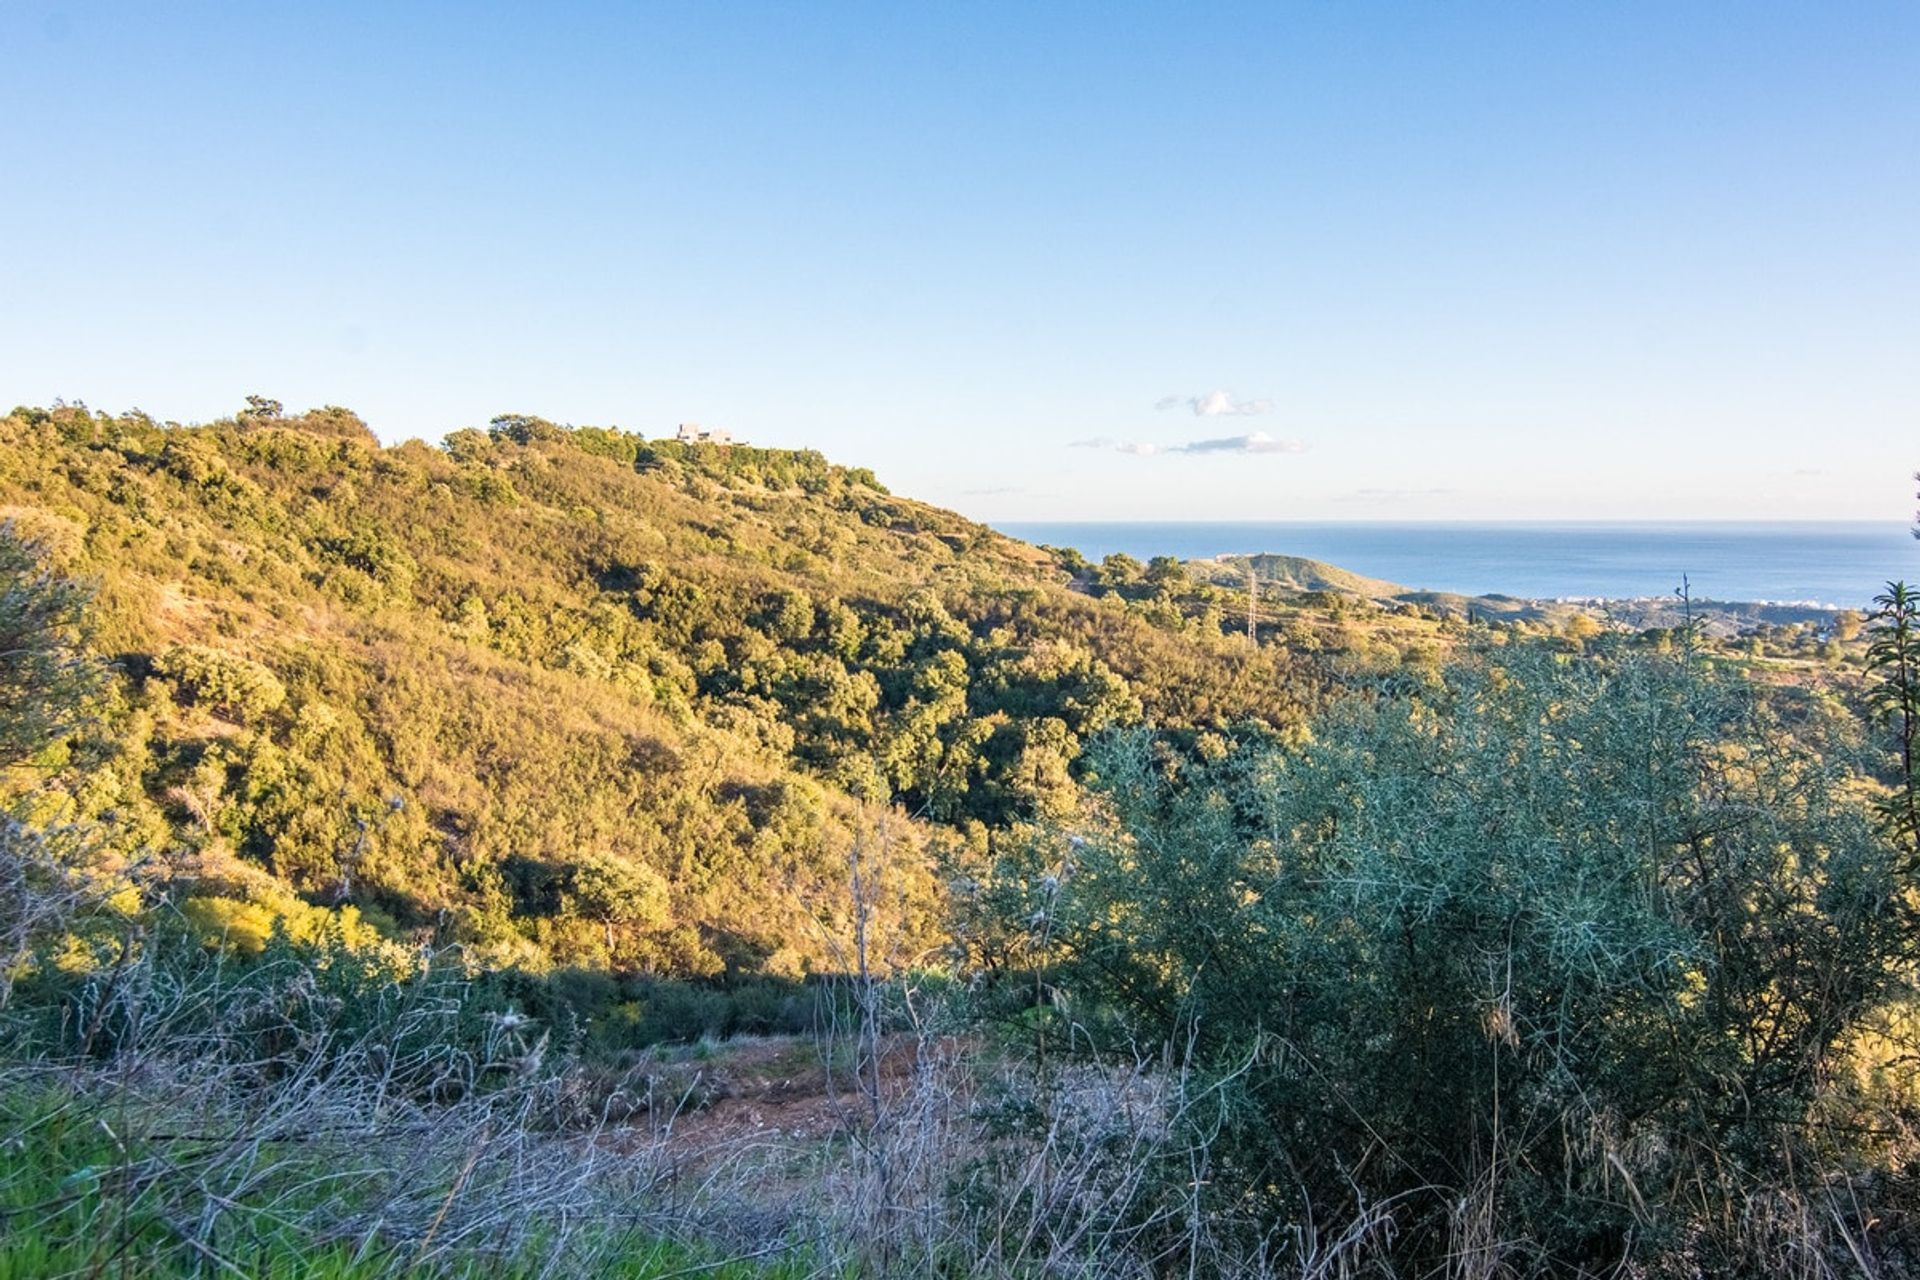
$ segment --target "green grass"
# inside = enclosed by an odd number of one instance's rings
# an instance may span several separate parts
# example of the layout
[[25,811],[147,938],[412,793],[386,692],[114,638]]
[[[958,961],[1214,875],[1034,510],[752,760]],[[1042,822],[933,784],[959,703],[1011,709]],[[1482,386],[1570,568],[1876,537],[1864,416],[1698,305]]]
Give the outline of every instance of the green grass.
[[[92,1244],[59,1241],[31,1231],[11,1233],[0,1245],[0,1280],[41,1280],[69,1276],[136,1277],[140,1280],[166,1280],[224,1274],[259,1280],[450,1280],[528,1280],[550,1274],[539,1258],[509,1259],[477,1257],[448,1265],[416,1266],[397,1255],[362,1256],[343,1246],[302,1247],[294,1242],[277,1242],[211,1258],[186,1248],[152,1249],[145,1240],[124,1251],[108,1240]],[[627,1244],[610,1243],[594,1265],[593,1274],[617,1280],[665,1280],[669,1277],[703,1277],[707,1280],[799,1280],[808,1273],[802,1264],[732,1261],[664,1241],[636,1239]]]
[[[151,1250],[142,1241],[135,1249],[121,1250],[106,1240],[93,1245],[59,1241],[30,1232],[12,1233],[0,1245],[0,1280],[44,1280],[67,1276],[136,1277],[140,1280],[164,1280],[225,1274],[260,1280],[470,1280],[528,1280],[551,1273],[538,1258],[512,1259],[477,1257],[449,1265],[415,1266],[399,1256],[361,1256],[347,1247],[302,1247],[290,1242],[263,1245],[214,1258],[187,1249]],[[637,1239],[626,1245],[610,1244],[594,1265],[593,1274],[616,1280],[665,1280],[669,1277],[702,1277],[708,1280],[799,1280],[808,1273],[802,1264],[733,1261],[666,1242]]]
[[[526,1278],[570,1273],[636,1280],[699,1276],[722,1280],[798,1280],[812,1270],[798,1257],[736,1258],[614,1225],[574,1230],[560,1259],[536,1223],[527,1242],[504,1254],[476,1248],[427,1258],[417,1241],[375,1237],[363,1241],[319,1240],[304,1225],[306,1204],[280,1196],[273,1205],[197,1202],[182,1173],[168,1171],[164,1144],[121,1144],[112,1134],[121,1117],[109,1106],[47,1089],[0,1094],[0,1280],[46,1280],[63,1276],[150,1280],[219,1276],[329,1280]],[[306,1153],[290,1149],[271,1153],[288,1165],[281,1186],[321,1173]],[[185,1203],[194,1219],[209,1206],[219,1211],[216,1228],[177,1222]]]

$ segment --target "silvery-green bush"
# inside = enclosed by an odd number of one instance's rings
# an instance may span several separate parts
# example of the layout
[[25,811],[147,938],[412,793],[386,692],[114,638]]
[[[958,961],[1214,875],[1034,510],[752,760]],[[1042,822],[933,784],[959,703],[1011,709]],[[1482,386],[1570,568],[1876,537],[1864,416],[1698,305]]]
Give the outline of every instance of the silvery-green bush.
[[1392,1227],[1370,1235],[1386,1264],[1416,1274],[1478,1249],[1495,1268],[1589,1274],[1677,1259],[1730,1274],[1766,1255],[1772,1198],[1812,1196],[1868,1161],[1842,1065],[1856,1038],[1900,987],[1914,931],[1893,845],[1850,783],[1854,730],[1815,696],[1757,689],[1740,673],[1610,645],[1586,657],[1514,645],[1346,704],[1299,750],[1245,749],[1211,765],[1180,764],[1146,734],[1112,738],[1096,760],[1100,812],[999,889],[1002,917],[1022,938],[1058,1052],[1158,1051],[1196,1077],[1230,1080],[1208,1115],[1204,1167],[1188,1156],[1166,1174],[1170,1193],[1201,1189],[1210,1232],[1246,1247],[1311,1254],[1347,1224],[1384,1211]]

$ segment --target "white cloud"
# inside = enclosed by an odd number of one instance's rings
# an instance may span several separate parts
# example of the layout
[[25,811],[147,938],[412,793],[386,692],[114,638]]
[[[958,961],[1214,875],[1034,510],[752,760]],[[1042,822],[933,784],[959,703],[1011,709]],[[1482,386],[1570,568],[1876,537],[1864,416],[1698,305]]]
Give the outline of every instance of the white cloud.
[[1189,407],[1195,416],[1209,417],[1224,416],[1249,416],[1270,412],[1274,407],[1274,402],[1267,399],[1240,401],[1235,399],[1229,391],[1218,389],[1200,395],[1190,396],[1175,395],[1164,397],[1156,403],[1156,408],[1163,411],[1183,407]]
[[1137,456],[1161,456],[1175,454],[1290,454],[1306,452],[1307,445],[1299,441],[1278,439],[1264,432],[1253,433],[1194,441],[1182,444],[1163,445],[1147,442],[1118,441],[1104,436],[1071,442],[1070,447],[1099,449]]
[[1248,434],[1208,439],[1173,447],[1170,451],[1197,454],[1231,453],[1248,454],[1263,454],[1300,453],[1305,451],[1306,445],[1299,441],[1278,439],[1264,432],[1256,431]]

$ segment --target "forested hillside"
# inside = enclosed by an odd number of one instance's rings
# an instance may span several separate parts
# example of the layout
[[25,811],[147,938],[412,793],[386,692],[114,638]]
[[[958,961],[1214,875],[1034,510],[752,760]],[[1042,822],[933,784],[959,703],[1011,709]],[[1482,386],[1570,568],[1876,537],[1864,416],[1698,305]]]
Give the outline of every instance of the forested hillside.
[[0,421],[0,517],[43,546],[59,572],[93,584],[89,645],[113,661],[88,731],[64,747],[59,820],[95,824],[126,870],[209,929],[254,947],[275,927],[370,926],[394,938],[468,945],[489,964],[554,964],[683,975],[762,971],[791,976],[828,964],[846,916],[849,843],[877,811],[902,812],[899,886],[883,908],[900,957],[937,943],[938,860],[979,860],[998,836],[1070,804],[1082,745],[1104,728],[1151,722],[1203,752],[1292,731],[1320,686],[1319,667],[1279,646],[1248,646],[1200,585],[1174,570],[1114,591],[982,526],[888,493],[868,471],[832,466],[816,452],[683,444],[511,415],[444,440],[383,448],[354,413],[331,407],[295,416],[257,397],[235,418],[192,428],[66,406],[18,409]]
[[810,453],[668,443],[511,415],[429,445],[382,446],[344,409],[290,416],[259,399],[233,419],[191,429],[64,406],[0,419],[0,1134],[0,1275],[229,1274],[673,1276],[751,1262],[733,1275],[1695,1276],[1913,1274],[1920,1243],[1915,957],[1920,955],[1920,599],[1891,583],[1871,615],[1785,621],[1726,642],[1692,616],[1638,630],[1593,616],[1466,618],[1445,600],[1368,599],[1361,579],[1274,557],[1257,598],[1231,586],[1236,569],[1022,546]]

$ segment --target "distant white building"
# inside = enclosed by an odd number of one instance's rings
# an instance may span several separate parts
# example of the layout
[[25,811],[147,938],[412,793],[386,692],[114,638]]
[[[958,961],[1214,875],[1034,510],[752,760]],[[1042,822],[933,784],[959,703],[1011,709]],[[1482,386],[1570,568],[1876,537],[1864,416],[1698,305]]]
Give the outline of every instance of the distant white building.
[[681,423],[678,428],[675,439],[682,443],[731,444],[733,440],[730,432],[724,429],[704,427],[697,423]]

